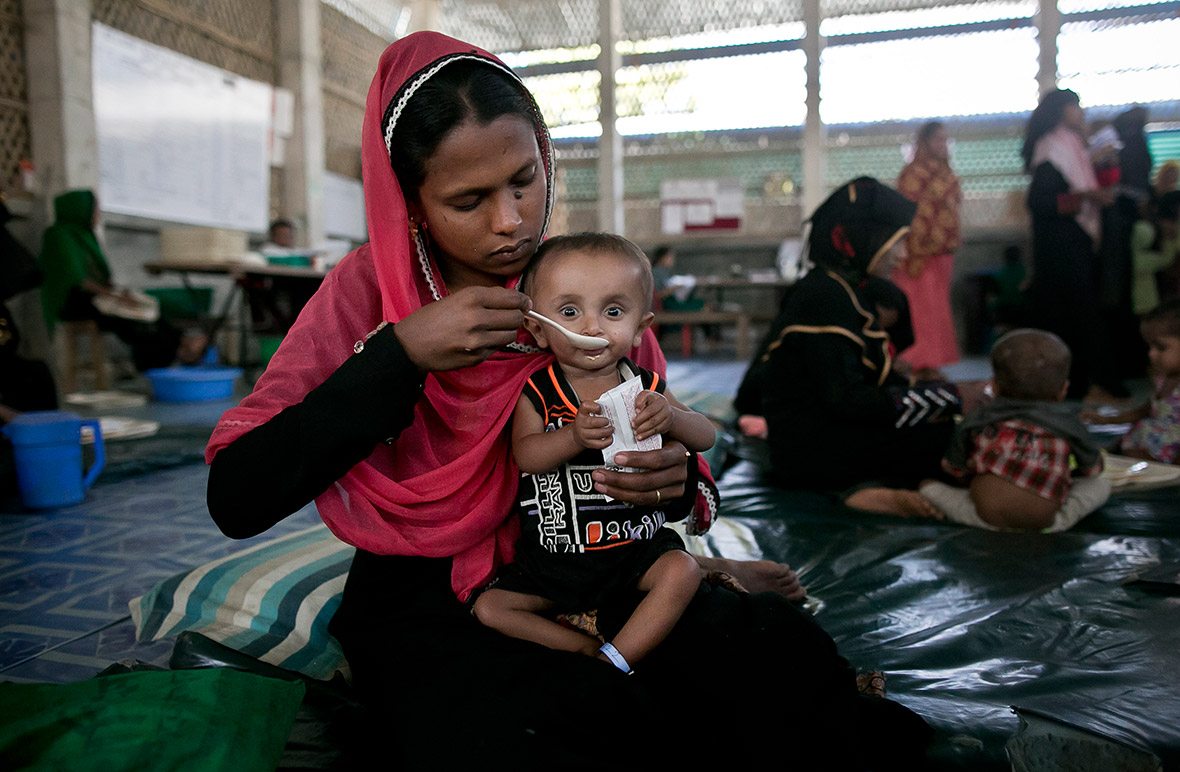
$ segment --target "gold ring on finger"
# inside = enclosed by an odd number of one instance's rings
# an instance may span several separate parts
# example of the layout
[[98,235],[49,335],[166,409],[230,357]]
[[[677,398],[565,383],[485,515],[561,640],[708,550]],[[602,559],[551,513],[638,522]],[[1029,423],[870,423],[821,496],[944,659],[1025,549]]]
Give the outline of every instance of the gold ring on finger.
[[661,493],[659,489],[656,489],[655,492],[656,496],[656,500],[655,504],[658,506],[661,502]]

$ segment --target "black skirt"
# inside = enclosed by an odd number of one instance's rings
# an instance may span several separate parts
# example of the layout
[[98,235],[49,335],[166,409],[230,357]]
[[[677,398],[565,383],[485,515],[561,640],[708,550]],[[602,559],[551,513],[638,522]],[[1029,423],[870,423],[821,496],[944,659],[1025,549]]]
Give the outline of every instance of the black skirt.
[[[510,638],[482,626],[450,591],[450,559],[380,556],[358,550],[331,631],[344,647],[358,692],[369,706],[371,720],[361,733],[373,763],[399,769],[646,769],[681,764],[687,769],[732,769],[767,763],[784,770],[921,769],[922,750],[931,732],[923,720],[897,703],[858,694],[853,669],[838,654],[834,642],[809,616],[779,596],[739,594],[704,584],[669,637],[629,676],[601,660]],[[642,596],[638,593],[599,611],[600,629],[619,629]]]

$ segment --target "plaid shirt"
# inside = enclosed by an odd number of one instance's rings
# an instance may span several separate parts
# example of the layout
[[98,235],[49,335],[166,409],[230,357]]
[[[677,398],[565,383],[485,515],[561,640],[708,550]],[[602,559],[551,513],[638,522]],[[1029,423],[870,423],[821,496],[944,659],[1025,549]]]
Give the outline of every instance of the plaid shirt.
[[[1069,495],[1071,484],[1071,473],[1075,464],[1068,441],[1051,434],[1044,428],[1019,419],[1012,419],[985,427],[972,436],[973,449],[968,459],[966,469],[956,469],[944,461],[947,471],[958,477],[993,474],[1044,498],[1060,502]],[[1094,469],[1079,470],[1080,474],[1088,476],[1101,470],[1101,460]]]

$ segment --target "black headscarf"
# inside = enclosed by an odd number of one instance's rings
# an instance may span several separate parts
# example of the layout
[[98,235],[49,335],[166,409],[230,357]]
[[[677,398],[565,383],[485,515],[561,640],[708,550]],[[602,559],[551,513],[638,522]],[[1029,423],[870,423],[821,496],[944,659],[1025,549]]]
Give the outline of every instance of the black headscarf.
[[1070,89],[1054,89],[1044,94],[1029,119],[1021,152],[1026,172],[1032,173],[1032,161],[1037,142],[1045,135],[1057,128],[1064,118],[1066,110],[1069,106],[1079,104],[1079,96]]
[[891,188],[870,177],[861,177],[843,185],[818,207],[810,219],[811,229],[808,244],[808,257],[816,266],[828,269],[855,283],[862,281],[872,269],[876,261],[908,231],[918,206]]
[[1136,106],[1116,116],[1112,123],[1124,147],[1119,151],[1120,182],[1124,187],[1132,189],[1141,197],[1145,197],[1151,184],[1150,172],[1153,166],[1153,160],[1147,141],[1145,130],[1148,114],[1145,108]]

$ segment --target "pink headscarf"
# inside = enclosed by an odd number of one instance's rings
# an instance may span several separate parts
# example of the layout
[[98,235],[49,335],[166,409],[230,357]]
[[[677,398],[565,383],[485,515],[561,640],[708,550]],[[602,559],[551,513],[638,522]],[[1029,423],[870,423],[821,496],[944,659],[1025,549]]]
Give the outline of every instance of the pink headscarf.
[[[507,425],[527,377],[552,359],[536,350],[530,335],[522,331],[513,350],[502,350],[477,366],[428,375],[411,424],[391,446],[382,445],[315,500],[321,517],[336,536],[348,543],[377,554],[453,557],[452,586],[460,600],[488,581],[500,565],[511,560],[519,528],[513,512],[519,475],[510,452]],[[450,61],[477,59],[516,77],[489,53],[438,33],[415,33],[390,45],[381,57],[367,100],[362,139],[362,165],[370,243],[350,254],[330,274],[298,318],[250,396],[223,415],[207,447],[206,458],[303,398],[341,365],[382,322],[396,322],[448,292],[424,243],[411,235],[405,200],[391,167],[386,135],[410,95]],[[552,204],[552,149],[547,130],[537,110],[534,123],[547,181],[546,225]],[[644,366],[664,374],[665,361],[650,332],[632,357]]]

